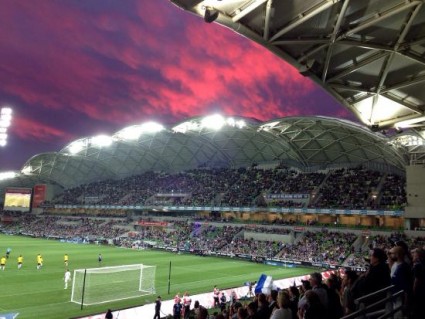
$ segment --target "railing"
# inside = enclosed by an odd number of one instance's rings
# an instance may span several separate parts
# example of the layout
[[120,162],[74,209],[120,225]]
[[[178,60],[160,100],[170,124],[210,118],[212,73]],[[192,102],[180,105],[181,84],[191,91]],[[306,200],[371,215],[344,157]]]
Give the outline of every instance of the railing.
[[[340,319],[366,319],[375,318],[380,319],[393,318],[395,314],[401,312],[403,306],[402,303],[404,294],[403,290],[393,293],[394,286],[391,286],[364,296],[355,300],[358,310]],[[380,296],[385,294],[387,296],[383,298],[375,301]]]

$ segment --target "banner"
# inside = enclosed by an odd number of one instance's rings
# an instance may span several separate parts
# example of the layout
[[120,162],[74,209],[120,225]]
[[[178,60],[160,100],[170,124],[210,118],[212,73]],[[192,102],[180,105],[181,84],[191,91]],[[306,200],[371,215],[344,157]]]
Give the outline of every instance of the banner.
[[47,186],[44,184],[36,184],[33,189],[33,193],[32,208],[37,208],[46,200],[46,196]]

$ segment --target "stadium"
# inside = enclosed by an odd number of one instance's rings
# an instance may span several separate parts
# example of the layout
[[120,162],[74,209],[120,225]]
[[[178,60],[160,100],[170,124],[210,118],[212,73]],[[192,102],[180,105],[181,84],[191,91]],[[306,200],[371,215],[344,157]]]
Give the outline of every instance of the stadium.
[[[35,271],[42,296],[23,307],[8,297],[2,300],[1,313],[20,313],[19,318],[33,318],[33,313],[46,318],[77,318],[105,312],[105,308],[132,309],[140,305],[140,296],[145,296],[142,303],[152,305],[158,293],[172,301],[174,295],[186,291],[194,295],[206,294],[203,306],[214,309],[215,304],[206,304],[215,283],[229,294],[245,282],[256,281],[262,272],[272,275],[280,291],[289,290],[288,282],[278,286],[279,280],[290,277],[299,286],[309,273],[332,272],[339,279],[349,270],[366,279],[375,258],[385,263],[387,252],[398,256],[397,265],[407,258],[406,267],[424,270],[423,249],[425,244],[424,187],[424,95],[421,85],[424,80],[423,37],[420,32],[425,14],[421,1],[364,1],[315,1],[291,2],[291,6],[275,1],[201,1],[173,0],[174,4],[203,18],[206,23],[219,23],[264,46],[320,85],[357,116],[361,124],[337,118],[318,116],[277,118],[266,121],[215,114],[192,118],[167,126],[151,121],[123,128],[110,136],[81,137],[56,152],[36,154],[27,161],[19,172],[0,174],[2,243],[11,249],[13,261],[21,251],[24,257],[43,253],[45,269],[13,270],[13,275],[1,278],[16,297],[20,295],[14,284],[30,282]],[[386,266],[389,281],[375,289],[364,283],[355,301],[345,300],[343,291],[350,291],[350,284],[327,285],[341,296],[341,314],[327,314],[325,318],[358,318],[365,315],[387,318],[401,311],[405,317],[417,318],[425,288],[416,289],[416,277],[398,277]],[[70,255],[74,281],[71,295],[57,293],[56,277],[62,276],[64,250]],[[381,309],[370,308],[363,297],[380,289],[391,292],[388,301],[380,295]],[[137,267],[126,266],[116,279],[113,275],[120,266],[145,264]],[[246,289],[237,296],[248,305]],[[228,273],[228,277],[216,276],[216,268]],[[336,304],[321,305],[327,309],[336,309]],[[45,295],[50,301],[43,306]]]

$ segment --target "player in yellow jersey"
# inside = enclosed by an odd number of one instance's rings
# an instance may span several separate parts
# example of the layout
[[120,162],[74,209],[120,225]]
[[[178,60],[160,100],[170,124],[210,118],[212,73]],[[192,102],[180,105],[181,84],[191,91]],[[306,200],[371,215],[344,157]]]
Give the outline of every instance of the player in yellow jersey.
[[42,254],[38,254],[36,258],[37,262],[37,269],[41,269],[43,265],[43,259],[41,255]]
[[23,258],[21,254],[17,259],[18,265],[18,269],[21,269],[22,267],[23,262]]
[[64,257],[64,263],[65,267],[68,267],[68,264],[69,258],[67,254],[65,254]]
[[4,256],[2,256],[0,260],[0,268],[1,270],[5,270],[6,261],[6,257]]

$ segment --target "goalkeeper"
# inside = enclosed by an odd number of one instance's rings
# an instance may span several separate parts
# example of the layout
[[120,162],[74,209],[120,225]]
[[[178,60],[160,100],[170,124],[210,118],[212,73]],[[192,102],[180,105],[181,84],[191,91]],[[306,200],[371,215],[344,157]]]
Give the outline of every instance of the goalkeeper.
[[69,269],[67,269],[64,275],[64,283],[65,285],[64,289],[67,289],[68,288],[68,284],[71,280],[71,271],[70,273]]

